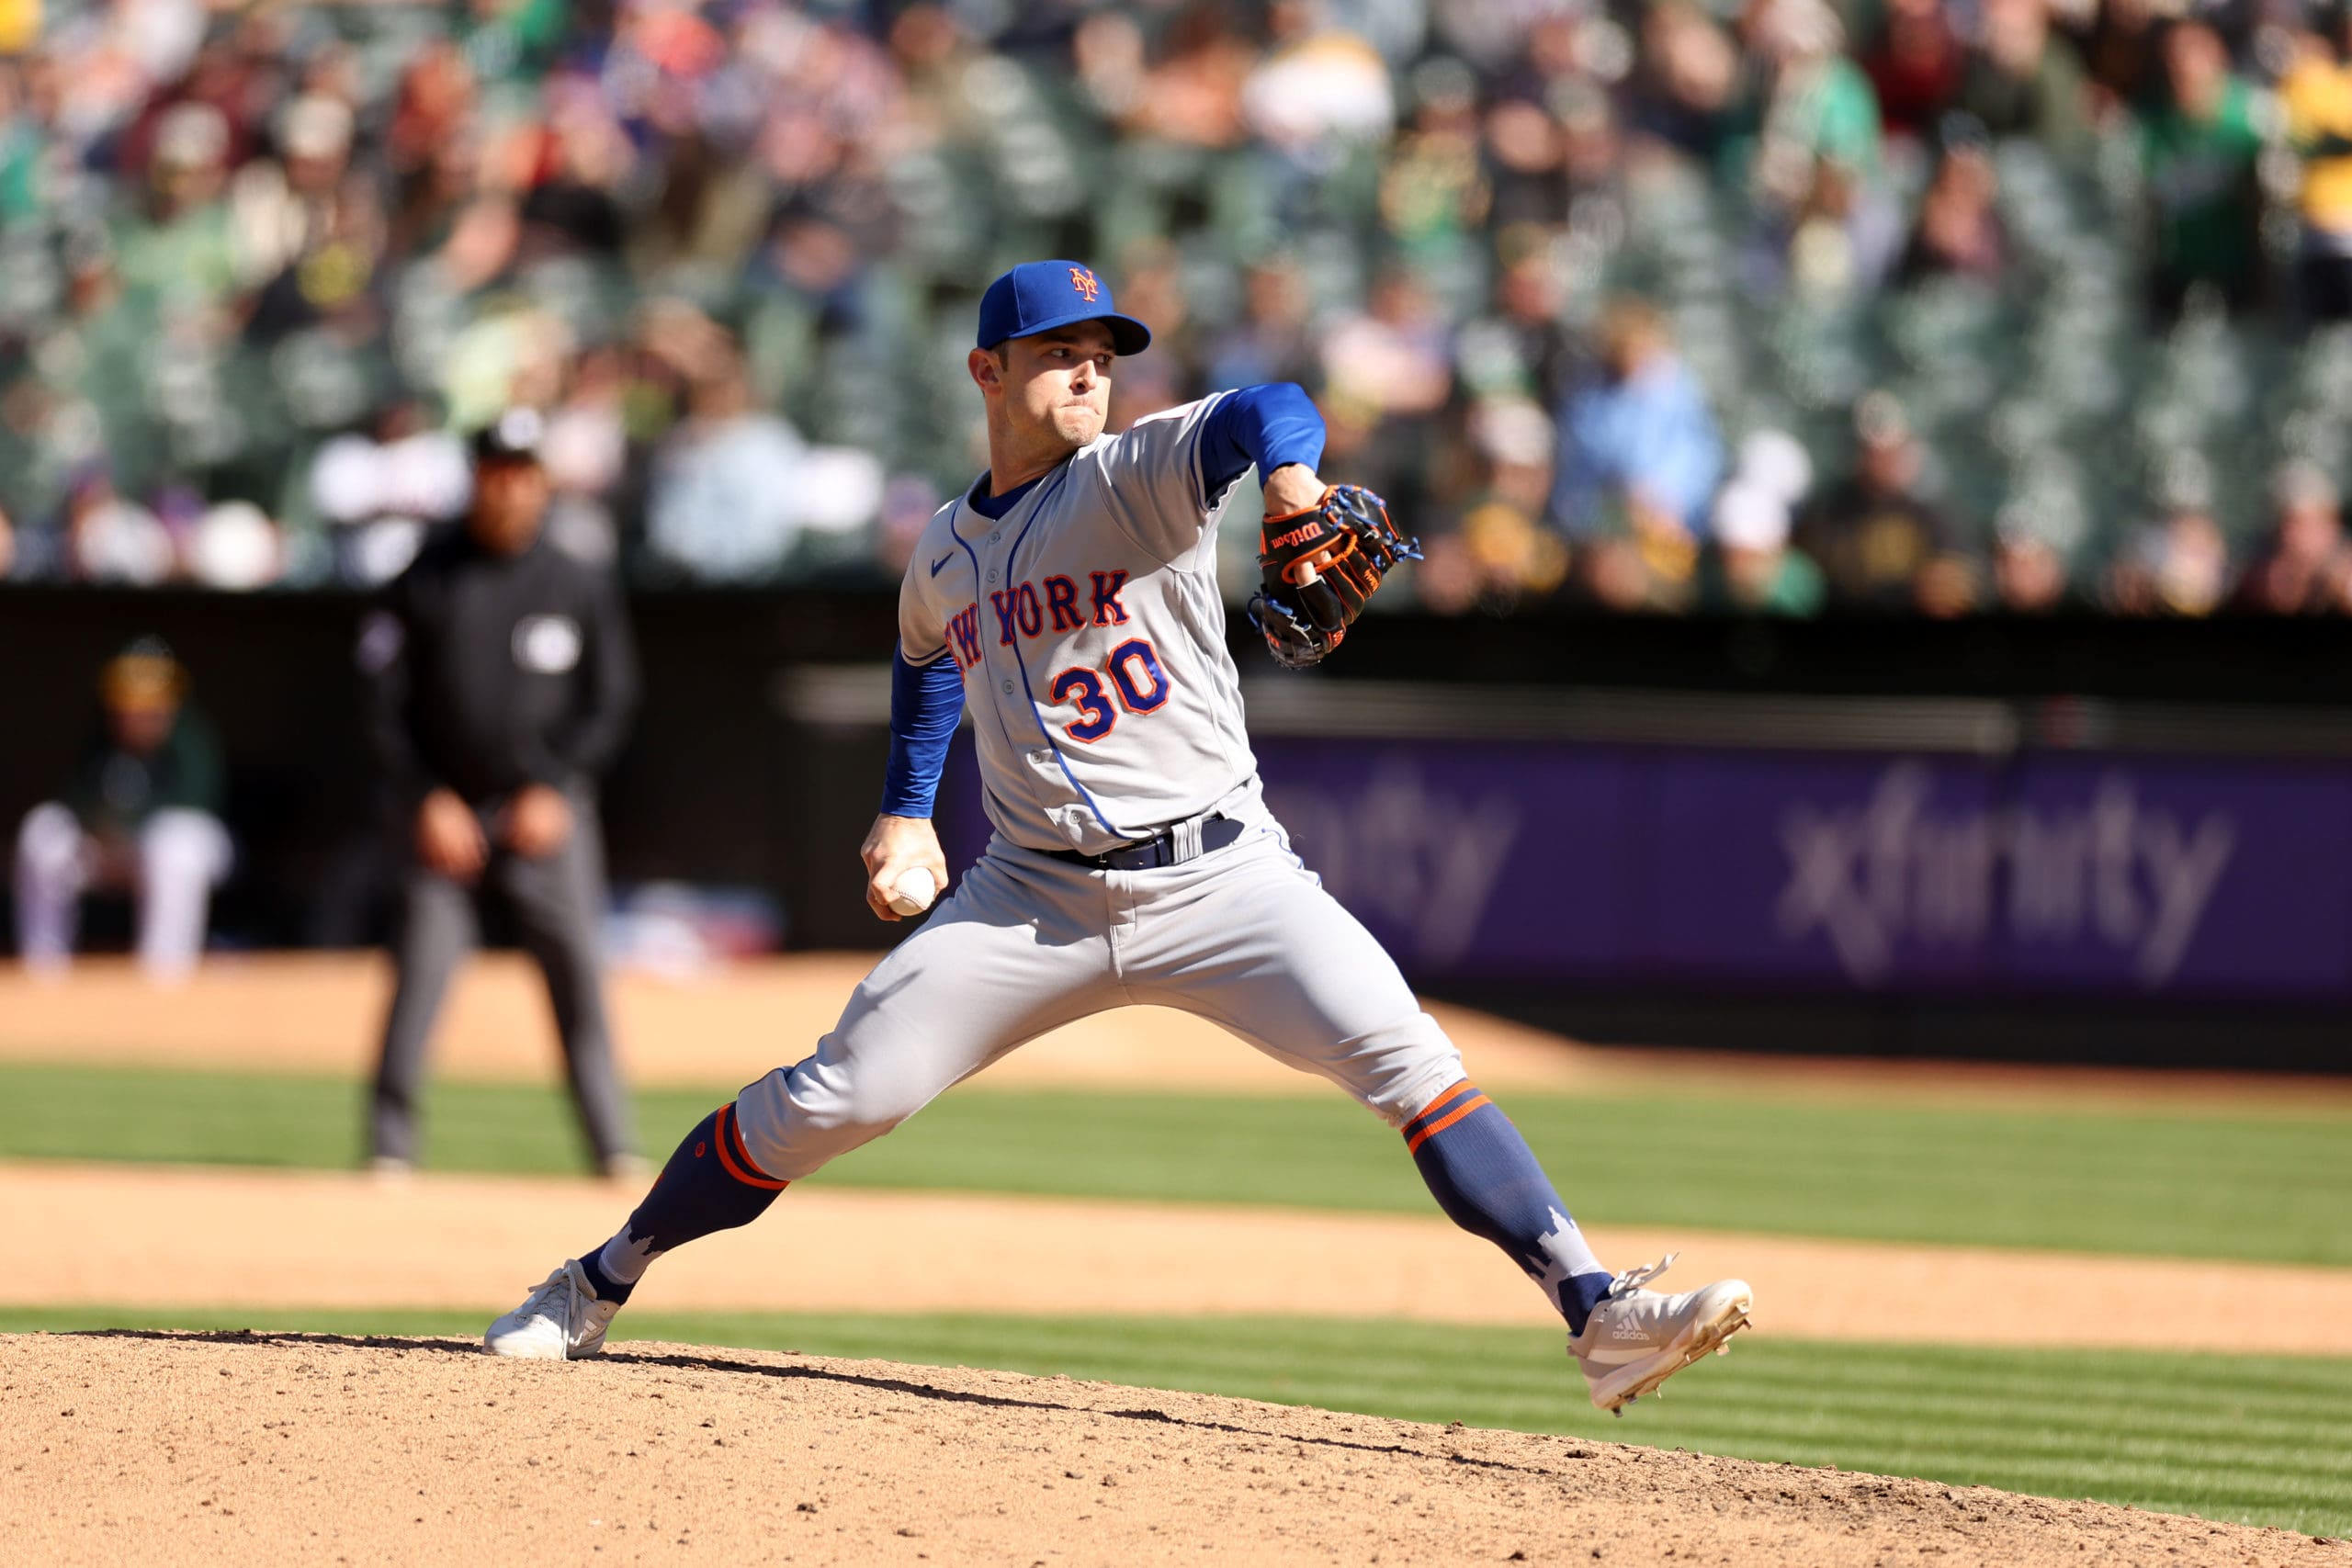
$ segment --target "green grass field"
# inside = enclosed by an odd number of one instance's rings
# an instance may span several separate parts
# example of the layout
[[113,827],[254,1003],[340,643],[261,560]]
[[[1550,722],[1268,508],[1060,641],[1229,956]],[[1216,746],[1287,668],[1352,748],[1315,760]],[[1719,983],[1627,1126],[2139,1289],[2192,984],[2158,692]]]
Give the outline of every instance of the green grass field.
[[[1554,1333],[1376,1322],[1264,1318],[1152,1320],[982,1316],[673,1314],[631,1312],[616,1325],[619,1337],[1020,1371],[1249,1397],[1404,1418],[1550,1432],[2100,1500],[2328,1535],[2352,1534],[2352,1360],[1817,1344],[1744,1337],[1730,1357],[1691,1371],[1663,1401],[1644,1402],[1620,1421],[1591,1410]],[[0,1309],[0,1330],[245,1327],[373,1335],[479,1334],[476,1315],[407,1312],[139,1312]]]
[[[1505,1102],[1580,1213],[1610,1223],[2352,1266],[2352,1116],[2242,1118],[1736,1100],[1698,1094],[1634,1098],[1506,1097]],[[1252,1098],[1080,1091],[996,1091],[979,1086],[952,1092],[894,1134],[840,1162],[816,1179],[843,1185],[1428,1213],[1428,1198],[1393,1134],[1342,1098]],[[360,1088],[347,1079],[0,1064],[0,1156],[348,1168],[358,1162]],[[553,1089],[444,1082],[430,1096],[427,1156],[436,1169],[507,1172],[577,1171],[583,1164],[569,1112]],[[640,1095],[646,1145],[658,1157],[729,1089]]]

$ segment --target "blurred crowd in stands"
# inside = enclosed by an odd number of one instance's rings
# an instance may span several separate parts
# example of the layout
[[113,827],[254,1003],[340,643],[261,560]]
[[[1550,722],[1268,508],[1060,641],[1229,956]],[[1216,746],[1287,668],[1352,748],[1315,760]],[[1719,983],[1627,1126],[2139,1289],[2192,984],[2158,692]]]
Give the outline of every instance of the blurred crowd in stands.
[[1246,381],[1297,379],[1330,418],[1327,475],[1374,484],[1430,548],[1396,599],[1452,614],[1561,601],[1655,610],[2301,612],[2352,609],[2338,496],[2352,443],[2352,10],[2279,0],[2184,10],[2180,0],[980,0],[911,5],[632,0],[217,6],[199,0],[55,0],[0,11],[0,570],[17,580],[296,587],[379,583],[467,497],[463,434],[511,404],[544,413],[558,540],[645,583],[886,580],[932,509],[978,470],[978,404],[960,369],[978,288],[1015,259],[1071,254],[1103,268],[1156,346],[1118,368],[1114,423]]

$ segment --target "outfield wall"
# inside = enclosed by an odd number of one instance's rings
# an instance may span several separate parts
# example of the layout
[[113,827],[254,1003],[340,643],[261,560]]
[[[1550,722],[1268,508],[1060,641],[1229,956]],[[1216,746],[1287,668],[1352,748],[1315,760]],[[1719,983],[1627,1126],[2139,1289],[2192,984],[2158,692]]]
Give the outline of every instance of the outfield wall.
[[[1270,795],[1308,858],[1426,987],[1592,1036],[1871,1051],[2342,1068],[2352,1027],[2352,731],[2338,705],[2352,690],[2346,629],[2317,623],[1748,623],[1576,618],[1451,622],[1400,617],[1375,625],[1325,672],[1288,677],[1238,646]],[[872,946],[853,852],[878,788],[893,615],[888,594],[808,592],[640,596],[648,703],[605,802],[616,878],[743,884],[779,900],[792,946]],[[0,821],[53,789],[91,722],[90,676],[130,635],[159,629],[180,649],[229,747],[242,869],[219,908],[222,939],[245,945],[353,945],[380,931],[390,860],[356,727],[350,648],[356,598],[0,590]],[[949,827],[958,857],[978,852],[968,763],[960,746]]]
[[2352,1003],[2352,765],[2065,754],[1988,760],[1897,754],[1838,755],[1527,743],[1470,747],[1419,741],[1274,739],[1263,748],[1270,800],[1327,885],[1428,983],[1625,979],[1932,998],[1953,991]]

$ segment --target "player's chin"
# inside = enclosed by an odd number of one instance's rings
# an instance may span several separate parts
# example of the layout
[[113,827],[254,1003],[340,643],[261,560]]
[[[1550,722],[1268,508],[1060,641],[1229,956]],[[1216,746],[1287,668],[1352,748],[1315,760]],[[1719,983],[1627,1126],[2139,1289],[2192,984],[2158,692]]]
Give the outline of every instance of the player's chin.
[[1079,405],[1057,411],[1055,422],[1057,434],[1075,446],[1083,446],[1100,436],[1106,423],[1106,411]]

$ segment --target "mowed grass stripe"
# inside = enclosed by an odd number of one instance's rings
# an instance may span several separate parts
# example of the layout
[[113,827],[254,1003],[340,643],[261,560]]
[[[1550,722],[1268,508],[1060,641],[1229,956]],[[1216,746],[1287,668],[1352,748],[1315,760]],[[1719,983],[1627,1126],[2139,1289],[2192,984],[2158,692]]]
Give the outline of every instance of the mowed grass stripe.
[[[2187,1468],[2235,1475],[2247,1485],[2297,1487],[2325,1483],[2345,1483],[2344,1457],[2352,1451],[2340,1432],[2326,1436],[2333,1451],[2315,1455],[2303,1440],[2234,1438],[2232,1450],[2217,1452],[2205,1438],[2116,1437],[2114,1426],[2081,1426],[2063,1431],[2025,1432],[2009,1427],[1974,1438],[1944,1438],[1921,1445],[1919,1432],[1948,1425],[1949,1412],[1924,1410],[1906,1419],[1857,1420],[1846,1416],[1842,1401],[1838,1420],[1806,1435],[1817,1440],[1864,1441],[1890,1449],[1931,1449],[1950,1460],[1991,1462],[2071,1461],[2080,1458],[2094,1438],[2101,1456],[2095,1461],[2111,1475],[2156,1476]],[[1747,1420],[1728,1413],[1710,1412],[1706,1424],[1720,1439],[1737,1435],[1763,1441],[1787,1435],[1785,1424],[1762,1412]]]
[[[2227,1118],[1724,1101],[1696,1094],[1684,1098],[1506,1097],[1505,1105],[1553,1171],[1574,1211],[1596,1223],[2352,1266],[2352,1118]],[[1393,1133],[1342,1098],[1247,1098],[1080,1091],[998,1091],[959,1088],[901,1128],[812,1179],[843,1185],[1429,1213],[1430,1201]],[[358,1163],[362,1087],[346,1080],[0,1063],[0,1156],[159,1160],[345,1168]],[[561,1094],[548,1087],[444,1083],[428,1098],[425,1156],[437,1169],[502,1172],[578,1171],[585,1158]],[[659,1156],[730,1089],[639,1096],[646,1146]]]
[[[2286,1363],[2294,1369],[2291,1374],[2267,1382],[2261,1364],[2235,1355],[2220,1355],[2204,1363],[2181,1369],[2177,1380],[2182,1390],[2218,1396],[2233,1392],[2258,1393],[2268,1398],[2309,1397],[2313,1404],[2312,1414],[2329,1416],[2352,1428],[2352,1361],[2316,1358]],[[1894,1374],[1876,1366],[1855,1373],[1853,1383],[1897,1399],[1978,1398],[1999,1403],[2040,1385],[2037,1377],[2022,1374],[2012,1379],[2001,1366],[1970,1367],[1963,1377],[1931,1363],[1913,1363]],[[2063,1419],[2077,1409],[2094,1407],[2100,1390],[2092,1386],[2061,1411],[2051,1412],[2048,1419]],[[1771,1388],[1778,1373],[1763,1372],[1756,1380],[1759,1387]],[[1809,1379],[1819,1374],[1806,1368],[1803,1374]],[[2119,1352],[2135,1359],[2142,1352]]]
[[[1924,1427],[1990,1427],[2017,1421],[2019,1399],[2046,1395],[2047,1382],[2023,1385],[2018,1398],[2000,1399],[1907,1394],[1833,1385],[1823,1393],[1834,1396],[1842,1428],[1916,1433]],[[2276,1452],[2290,1464],[2312,1458],[2311,1441],[2322,1439],[2341,1453],[2352,1453],[2352,1430],[2317,1396],[2298,1401],[2271,1396],[2225,1401],[2247,1451]],[[2182,1440],[2201,1449],[2201,1441],[2161,1434],[2105,1437],[2129,1428],[2144,1404],[2135,1395],[2101,1397],[2064,1413],[2035,1411],[2030,1432],[2002,1442],[2046,1442],[2057,1450],[2070,1447],[2086,1435],[2101,1434],[2113,1453],[2163,1455]],[[1729,1423],[1753,1418],[1760,1429],[1781,1429],[1787,1384],[1777,1382],[1713,1400],[1714,1416]],[[1519,1392],[1507,1386],[1463,1383],[1464,1390],[1495,1401],[1510,1400]],[[1270,1370],[1221,1362],[1232,1371]],[[2226,1456],[2215,1455],[2211,1462],[2227,1462]]]
[[[1593,1412],[1555,1333],[1287,1318],[1031,1318],[980,1315],[674,1314],[631,1310],[616,1323],[616,1349],[639,1338],[983,1367],[1314,1404],[1376,1416],[1548,1432],[2102,1500],[2330,1535],[2352,1533],[2352,1437],[2335,1414],[2352,1389],[2352,1360],[1830,1344],[1750,1337],[1678,1381],[1669,1399],[1642,1403],[1622,1422]],[[0,1309],[0,1328],[274,1328],[365,1334],[479,1334],[479,1314]],[[1906,1416],[1902,1399],[1927,1394]]]
[[[1918,1431],[1923,1425],[1960,1427],[2016,1421],[2018,1401],[1893,1394],[1846,1388],[1832,1388],[1843,1427],[1857,1430],[1874,1425],[1886,1432]],[[2293,1401],[2270,1397],[2224,1401],[2235,1413],[2236,1428],[2250,1451],[2277,1451],[2291,1463],[2310,1457],[2312,1439],[2323,1438],[2340,1452],[2352,1452],[2352,1431],[2318,1399]],[[2002,1444],[2044,1442],[2063,1450],[2086,1435],[2125,1432],[2143,1405],[2137,1398],[2101,1398],[2060,1418],[2056,1411],[2034,1413],[2030,1434],[2004,1438]],[[1720,1414],[1726,1420],[1740,1419],[1742,1410],[1756,1412],[1755,1419],[1776,1430],[1782,1422],[1775,1395],[1722,1400]],[[2201,1447],[2201,1441],[2150,1433],[2109,1438],[2113,1453],[2161,1455],[2179,1440]],[[2027,1390],[2020,1397],[2040,1397],[2047,1386]],[[1510,1391],[1498,1389],[1494,1396],[1506,1397]],[[2227,1462],[2217,1454],[2211,1462]]]

